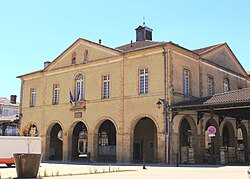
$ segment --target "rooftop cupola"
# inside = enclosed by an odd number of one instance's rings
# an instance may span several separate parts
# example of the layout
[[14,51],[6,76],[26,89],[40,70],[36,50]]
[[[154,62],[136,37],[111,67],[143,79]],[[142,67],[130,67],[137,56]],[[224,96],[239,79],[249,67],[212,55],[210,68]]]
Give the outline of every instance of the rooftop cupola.
[[142,27],[141,25],[135,29],[136,31],[136,41],[140,41],[151,40],[152,42],[152,33],[153,29],[150,28],[145,25],[145,23],[143,23]]

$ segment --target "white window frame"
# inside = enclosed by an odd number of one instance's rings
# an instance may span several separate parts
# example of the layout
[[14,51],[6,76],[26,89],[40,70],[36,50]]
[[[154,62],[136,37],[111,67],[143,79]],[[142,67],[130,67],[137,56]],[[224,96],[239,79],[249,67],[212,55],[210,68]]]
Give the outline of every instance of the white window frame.
[[145,69],[139,69],[139,94],[148,94],[148,87],[149,81],[148,68],[143,68]]
[[35,107],[36,103],[36,89],[35,88],[31,88],[30,91],[30,107]]
[[102,99],[106,99],[110,98],[110,75],[103,75],[102,78]]
[[212,76],[208,76],[208,96],[212,96],[214,93],[214,78]]
[[76,77],[75,82],[75,86],[76,92],[75,90],[76,97],[76,101],[84,100],[85,99],[84,88],[84,78],[83,74],[80,74]]
[[58,84],[54,84],[53,87],[53,104],[55,105],[59,104],[59,100],[60,90],[60,85]]
[[184,96],[189,96],[190,94],[190,71],[188,69],[184,69],[183,72],[183,92]]

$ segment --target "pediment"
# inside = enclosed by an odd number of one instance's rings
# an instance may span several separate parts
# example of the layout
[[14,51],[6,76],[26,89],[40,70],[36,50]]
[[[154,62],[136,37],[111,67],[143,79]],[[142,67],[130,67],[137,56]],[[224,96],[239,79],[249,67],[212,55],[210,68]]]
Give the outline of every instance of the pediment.
[[229,70],[247,77],[246,71],[244,69],[229,47],[226,43],[224,43],[211,50],[210,50],[205,53],[201,54],[201,57],[206,60],[221,67],[225,68]]
[[94,61],[101,59],[119,55],[122,52],[119,52],[119,51],[90,41],[81,38],[76,41],[69,47],[63,52],[53,61],[45,68],[45,71],[48,71],[65,67],[74,65],[73,63],[72,65],[72,59],[74,55],[75,57],[75,65],[80,64],[86,63],[85,62],[85,55],[87,50],[88,56],[88,63]]

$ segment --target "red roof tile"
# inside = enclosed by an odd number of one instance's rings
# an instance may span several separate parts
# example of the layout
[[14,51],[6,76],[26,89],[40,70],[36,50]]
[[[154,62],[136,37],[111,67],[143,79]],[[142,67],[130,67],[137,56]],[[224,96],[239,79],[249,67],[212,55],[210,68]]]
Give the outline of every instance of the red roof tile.
[[10,100],[4,97],[0,97],[0,105],[13,106],[19,106],[18,102],[17,104],[14,104],[10,103]]
[[123,52],[125,52],[132,51],[141,49],[149,47],[158,46],[156,45],[164,44],[164,42],[159,42],[151,41],[145,40],[147,41],[139,41],[131,43],[121,46],[114,48]]
[[224,93],[215,94],[212,96],[205,97],[199,98],[193,100],[185,101],[173,104],[170,107],[173,109],[191,108],[196,107],[206,107],[218,105],[234,104],[238,103],[243,104],[250,103],[250,88],[244,88],[242,89],[231,91]]
[[193,50],[193,52],[194,52],[200,55],[213,49],[223,44],[217,44],[215,45],[214,45],[202,48]]
[[239,90],[231,91],[224,93],[216,94],[214,95],[203,104],[215,104],[230,103],[243,102],[250,101],[250,88],[244,88]]

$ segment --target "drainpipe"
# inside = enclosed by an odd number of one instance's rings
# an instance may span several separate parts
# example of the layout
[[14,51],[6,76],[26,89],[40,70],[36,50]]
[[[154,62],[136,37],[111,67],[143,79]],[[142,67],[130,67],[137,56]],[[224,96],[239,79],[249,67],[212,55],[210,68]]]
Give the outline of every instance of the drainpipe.
[[18,126],[20,130],[21,126],[21,122],[23,114],[22,113],[22,105],[23,91],[23,87],[24,81],[25,80],[21,79],[21,83],[20,96],[19,112],[19,125]]
[[167,98],[167,53],[165,47],[166,46],[163,46],[163,50],[164,64],[164,98],[163,103],[164,111],[163,109],[164,119],[164,132],[165,138],[164,136],[165,148],[165,162],[166,164],[170,164],[169,157],[169,126],[167,111],[168,111]]

